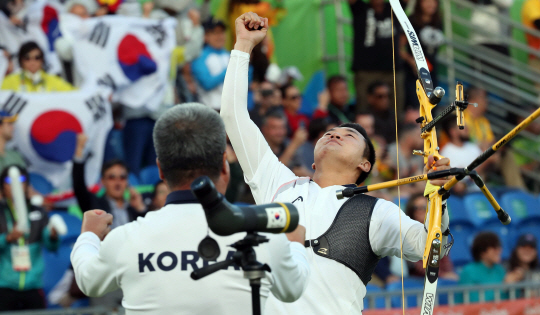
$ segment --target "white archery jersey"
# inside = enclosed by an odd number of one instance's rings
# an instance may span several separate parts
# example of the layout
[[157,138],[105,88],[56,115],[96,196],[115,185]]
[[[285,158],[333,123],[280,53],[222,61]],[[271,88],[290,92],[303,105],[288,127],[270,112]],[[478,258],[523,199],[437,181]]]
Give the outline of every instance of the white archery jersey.
[[[208,235],[208,227],[203,209],[199,204],[190,204],[169,204],[160,210],[148,213],[146,217],[114,229],[109,233],[101,244],[97,236],[91,232],[84,233],[78,238],[71,255],[77,282],[82,291],[89,296],[99,296],[111,291],[121,288],[124,295],[122,303],[128,314],[231,314],[252,315],[250,280],[243,279],[243,272],[233,266],[196,281],[191,279],[189,274],[193,271],[209,264],[196,253],[199,242]],[[284,234],[264,234],[271,240],[255,248],[258,261],[269,265],[272,270],[262,281],[260,295],[264,313],[265,300],[273,293],[280,299],[291,301],[299,297],[304,289],[309,275],[309,266],[306,260],[306,250],[301,244],[288,241]],[[235,250],[227,246],[245,237],[245,233],[239,233],[225,237],[216,236],[210,232],[210,236],[218,242],[221,252],[217,260],[221,261],[233,254]]]
[[[292,202],[300,213],[300,224],[306,227],[306,239],[311,240],[316,239],[328,230],[345,200],[338,200],[335,192],[345,186],[331,186],[323,188],[308,178],[299,178],[278,160],[271,150],[256,126],[250,119],[247,110],[247,86],[249,54],[233,50],[225,79],[221,115],[224,120],[227,132],[257,204],[267,203],[273,201]],[[306,290],[300,299],[292,303],[283,303],[271,297],[267,300],[266,309],[268,314],[308,314],[312,315],[343,314],[361,314],[366,288],[356,273],[341,263],[315,254],[309,247],[307,253],[311,271],[310,279]],[[372,213],[369,230],[369,242],[374,253],[378,256],[400,256],[400,223],[399,219],[401,210],[393,203],[379,199],[375,205]],[[413,261],[419,261],[422,257],[426,240],[426,234],[423,224],[412,220],[401,212],[401,239],[403,243],[403,258]]]

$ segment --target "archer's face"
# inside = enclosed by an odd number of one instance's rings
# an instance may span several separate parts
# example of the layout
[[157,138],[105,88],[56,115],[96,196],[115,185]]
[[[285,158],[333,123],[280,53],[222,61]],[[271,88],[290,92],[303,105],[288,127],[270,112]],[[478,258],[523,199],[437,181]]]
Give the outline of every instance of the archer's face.
[[315,165],[321,165],[324,160],[324,165],[329,163],[336,166],[353,169],[357,169],[357,166],[364,161],[363,155],[366,144],[363,136],[359,132],[352,128],[344,127],[337,127],[329,130],[317,141],[314,152],[315,158]]

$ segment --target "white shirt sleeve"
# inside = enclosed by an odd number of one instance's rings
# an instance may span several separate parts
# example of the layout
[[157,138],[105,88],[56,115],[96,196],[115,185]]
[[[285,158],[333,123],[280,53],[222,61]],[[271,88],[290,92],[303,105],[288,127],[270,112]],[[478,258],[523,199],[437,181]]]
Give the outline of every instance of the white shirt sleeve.
[[389,256],[393,256],[400,257],[401,250],[400,247],[400,224],[399,217],[401,211],[401,239],[403,242],[403,258],[410,261],[417,261],[422,259],[427,237],[423,224],[413,220],[400,210],[398,206],[391,202],[385,200],[379,199],[374,208],[370,224],[369,235],[370,242],[373,252],[380,257]]
[[297,178],[288,168],[279,162],[278,158],[274,155],[259,129],[251,120],[247,108],[248,82],[248,72],[250,55],[244,52],[233,50],[230,59],[225,78],[223,88],[221,110],[220,114],[225,124],[225,128],[243,171],[246,181],[250,185],[255,200],[257,204],[271,201],[272,197],[280,185]]
[[292,302],[298,300],[306,288],[310,272],[310,268],[307,259],[307,255],[305,247],[301,244],[297,242],[290,242],[283,233],[278,235],[271,237],[269,244],[268,242],[270,257],[269,265],[271,269],[271,280],[272,284],[271,291],[276,298],[284,302]]
[[118,250],[122,243],[119,239],[121,234],[116,231],[122,227],[118,227],[108,234],[103,242],[100,241],[97,235],[91,232],[85,232],[78,237],[71,254],[71,262],[73,266],[76,280],[78,285],[82,292],[91,297],[97,297],[120,288],[116,275],[118,268],[116,261]]

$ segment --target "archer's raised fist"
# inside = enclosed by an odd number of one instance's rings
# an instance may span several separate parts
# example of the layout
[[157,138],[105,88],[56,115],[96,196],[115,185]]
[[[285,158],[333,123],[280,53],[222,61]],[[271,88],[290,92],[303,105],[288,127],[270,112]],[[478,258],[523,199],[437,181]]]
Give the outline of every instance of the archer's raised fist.
[[250,53],[252,49],[264,39],[266,35],[268,28],[268,19],[260,17],[255,13],[251,12],[243,14],[236,19],[235,23],[236,33],[236,37],[237,41],[235,45],[235,49]]

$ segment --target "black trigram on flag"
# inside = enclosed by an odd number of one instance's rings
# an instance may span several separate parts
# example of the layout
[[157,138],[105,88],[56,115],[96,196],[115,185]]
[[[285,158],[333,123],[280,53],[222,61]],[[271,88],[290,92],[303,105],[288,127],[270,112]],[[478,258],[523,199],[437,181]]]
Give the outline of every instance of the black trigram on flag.
[[106,108],[107,104],[104,98],[100,95],[95,95],[86,100],[85,103],[93,115],[94,122],[97,121],[107,113],[107,112]]
[[13,92],[8,98],[4,104],[2,104],[2,111],[8,112],[9,113],[13,115],[15,114],[19,114],[27,104],[27,101],[22,98]]
[[107,43],[109,36],[111,27],[109,26],[103,22],[99,22],[94,28],[91,33],[89,40],[91,42],[101,47],[105,47]]
[[163,45],[164,40],[167,38],[167,34],[163,26],[161,24],[159,25],[154,25],[145,27],[146,31],[148,31],[154,38],[159,46],[162,47]]
[[102,78],[98,79],[98,85],[101,85],[109,87],[114,91],[116,91],[117,86],[114,80],[110,74],[105,74]]

